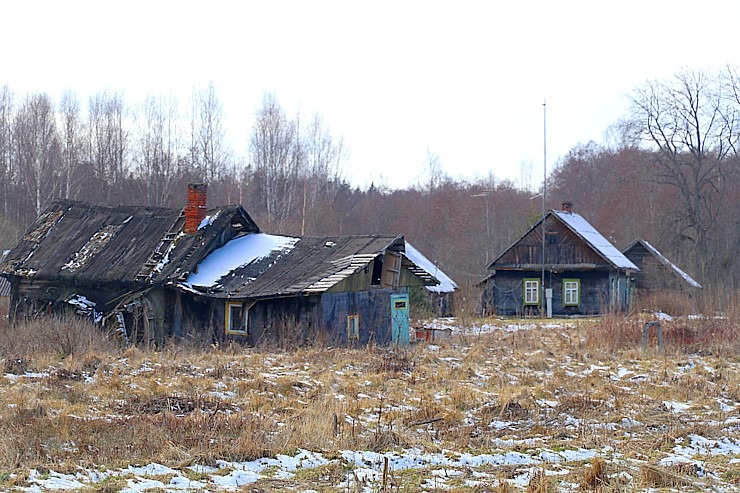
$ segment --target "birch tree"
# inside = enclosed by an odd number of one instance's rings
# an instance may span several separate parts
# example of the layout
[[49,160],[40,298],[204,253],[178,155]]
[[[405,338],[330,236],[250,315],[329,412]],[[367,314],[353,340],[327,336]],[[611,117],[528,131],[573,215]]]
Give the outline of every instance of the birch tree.
[[19,178],[36,216],[41,213],[49,201],[56,197],[61,188],[59,177],[57,171],[60,167],[60,148],[55,121],[54,109],[50,100],[46,94],[38,94],[27,97],[16,115],[14,129],[14,139]]
[[144,103],[138,132],[137,165],[138,176],[143,182],[147,205],[160,206],[168,206],[176,191],[176,186],[180,177],[180,160],[179,151],[181,140],[181,134],[178,124],[179,119],[176,101],[172,98],[149,96]]
[[0,188],[2,213],[5,217],[9,215],[9,202],[12,185],[15,179],[13,171],[12,150],[13,120],[13,96],[8,86],[3,86],[0,90]]
[[298,140],[297,126],[295,122],[290,122],[272,94],[264,96],[262,108],[258,111],[250,143],[250,159],[259,188],[260,197],[266,211],[268,223],[280,223],[286,219],[295,202],[296,196],[296,188],[301,149]]
[[77,199],[80,192],[82,180],[79,174],[84,154],[84,123],[81,117],[79,99],[70,91],[66,91],[63,95],[60,103],[59,116],[59,129],[61,148],[61,161],[62,185],[61,194],[64,198]]
[[228,153],[224,140],[224,113],[222,105],[217,96],[215,85],[211,82],[203,89],[197,89],[193,91],[191,122],[191,142],[190,149],[191,161],[202,181],[209,183],[213,183],[220,178],[227,166]]

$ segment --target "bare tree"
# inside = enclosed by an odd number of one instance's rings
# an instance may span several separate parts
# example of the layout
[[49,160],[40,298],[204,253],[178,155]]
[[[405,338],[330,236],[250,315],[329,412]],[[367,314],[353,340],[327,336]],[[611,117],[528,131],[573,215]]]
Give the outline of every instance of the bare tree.
[[107,203],[111,203],[112,193],[121,190],[126,170],[125,155],[128,142],[128,134],[123,125],[124,115],[124,107],[122,95],[102,92],[92,97],[89,104],[89,154],[91,158],[99,189],[99,199]]
[[16,115],[14,129],[15,152],[17,161],[19,177],[25,191],[36,216],[46,207],[48,201],[53,199],[61,189],[61,181],[57,171],[60,167],[60,146],[55,123],[54,109],[50,100],[46,94],[37,94],[26,98]]
[[725,90],[718,78],[702,72],[687,72],[677,73],[672,79],[664,81],[651,81],[634,91],[632,98],[632,111],[629,123],[636,136],[650,148],[655,150],[656,168],[655,176],[658,181],[676,188],[681,199],[670,219],[671,227],[675,228],[677,241],[689,245],[692,252],[701,260],[700,271],[704,276],[715,258],[710,239],[717,226],[717,217],[722,207],[730,154],[733,150],[732,142],[736,142],[738,130],[734,122],[724,117],[726,98]]
[[334,139],[318,115],[314,115],[308,126],[307,131],[300,134],[304,136],[300,144],[302,151],[299,156],[306,162],[299,166],[299,171],[303,185],[303,197],[301,219],[301,234],[306,234],[306,222],[309,211],[318,211],[324,205],[333,204],[341,185],[341,174],[342,160],[346,157],[342,139]]
[[438,154],[434,153],[428,148],[426,151],[426,157],[420,175],[419,184],[424,192],[431,193],[440,185],[440,183],[445,177]]
[[298,168],[300,149],[296,122],[289,121],[273,95],[267,94],[263,100],[263,106],[258,112],[250,143],[250,159],[256,179],[260,185],[260,196],[265,206],[268,224],[281,223],[286,219],[294,204],[296,196],[295,189]]
[[145,100],[142,110],[142,118],[138,129],[137,170],[145,191],[147,205],[168,206],[175,192],[175,185],[180,178],[180,153],[181,134],[178,124],[179,119],[176,101],[172,97],[166,98],[150,96]]
[[3,86],[0,90],[0,194],[2,194],[2,212],[4,216],[9,216],[9,202],[11,190],[14,179],[12,155],[13,115],[13,96],[8,86]]
[[190,151],[192,164],[197,169],[201,180],[212,184],[219,179],[227,166],[226,162],[228,153],[225,147],[223,125],[224,115],[223,108],[217,96],[214,84],[211,81],[205,89],[194,90],[192,102],[191,129],[191,142]]
[[84,143],[83,139],[84,125],[80,113],[80,103],[76,96],[70,91],[66,91],[63,95],[60,105],[60,121],[59,125],[60,131],[61,153],[63,187],[61,191],[64,198],[76,199],[80,191],[80,185],[81,181],[77,175],[83,161]]

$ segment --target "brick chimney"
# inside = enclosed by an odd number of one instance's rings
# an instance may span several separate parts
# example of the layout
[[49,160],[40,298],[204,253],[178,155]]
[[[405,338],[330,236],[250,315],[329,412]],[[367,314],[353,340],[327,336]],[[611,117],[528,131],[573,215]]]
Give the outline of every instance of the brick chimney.
[[561,207],[563,212],[568,212],[566,213],[572,214],[573,212],[573,202],[569,201],[564,201],[566,202],[562,202],[562,206]]
[[207,209],[207,184],[188,184],[187,197],[187,203],[184,211],[185,219],[184,233],[188,234],[192,234],[196,232],[202,220],[205,218]]

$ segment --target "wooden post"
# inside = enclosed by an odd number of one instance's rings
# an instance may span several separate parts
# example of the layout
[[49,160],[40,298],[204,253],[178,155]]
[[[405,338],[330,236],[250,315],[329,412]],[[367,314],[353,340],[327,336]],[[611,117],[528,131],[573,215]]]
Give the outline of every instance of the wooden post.
[[660,321],[651,321],[645,323],[642,339],[642,349],[646,351],[648,338],[650,328],[654,327],[656,331],[658,340],[658,346],[661,351],[663,347],[662,329]]

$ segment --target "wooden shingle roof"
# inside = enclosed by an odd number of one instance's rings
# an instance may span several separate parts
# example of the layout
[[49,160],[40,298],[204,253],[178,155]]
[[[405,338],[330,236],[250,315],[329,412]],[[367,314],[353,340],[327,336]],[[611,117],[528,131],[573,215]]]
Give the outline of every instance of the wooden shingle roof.
[[15,276],[60,281],[67,280],[85,283],[111,282],[148,284],[175,279],[191,270],[200,260],[223,242],[223,230],[260,231],[241,206],[228,206],[209,211],[207,226],[190,235],[183,234],[184,219],[180,210],[152,207],[122,206],[106,206],[67,200],[60,200],[53,203],[29,228],[16,246],[8,254],[0,266],[0,271]]
[[[275,242],[281,246],[264,255],[236,268],[226,268],[219,279],[207,286],[198,286],[195,275],[181,283],[181,287],[215,297],[234,298],[260,298],[316,294],[326,291],[357,272],[367,268],[371,262],[389,250],[404,252],[404,241],[403,236],[373,235],[369,236],[341,236],[287,238],[294,241]],[[434,277],[405,257],[404,265],[428,285],[439,283]]]

